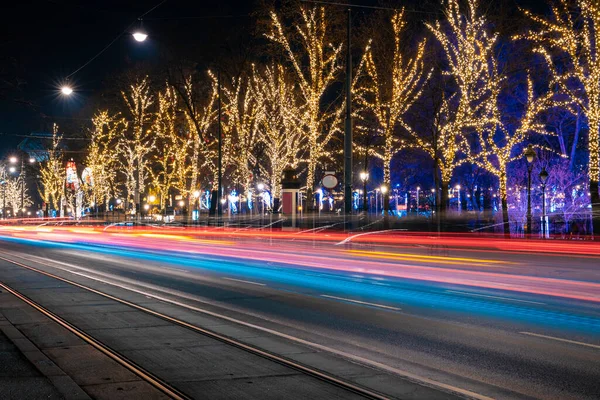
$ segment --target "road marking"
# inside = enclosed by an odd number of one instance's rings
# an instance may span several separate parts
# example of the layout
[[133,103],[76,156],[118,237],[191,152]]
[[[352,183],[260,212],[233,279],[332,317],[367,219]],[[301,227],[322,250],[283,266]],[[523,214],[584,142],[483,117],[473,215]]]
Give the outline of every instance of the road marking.
[[251,284],[261,286],[266,286],[266,284],[255,282],[244,280],[231,278],[225,277],[222,278],[222,279],[239,282]]
[[498,296],[484,295],[458,291],[446,290],[445,292],[449,293],[453,293],[471,296],[499,299],[510,301],[520,302],[527,303],[542,305],[546,305],[546,303],[530,301],[526,300],[515,299]]
[[384,305],[373,303],[366,302],[357,300],[339,297],[327,295],[321,295],[321,297],[329,298],[334,299],[350,302],[357,303],[359,304],[373,306],[383,308],[397,311],[401,311],[401,309],[400,308]]
[[525,335],[526,335],[549,339],[579,345],[593,348],[598,349],[600,349],[600,345],[596,345],[582,342],[575,341],[567,339],[559,338],[545,335],[528,332],[518,332]]
[[[227,316],[198,307],[193,306],[167,297],[154,294],[126,285],[108,280],[90,276],[82,273],[75,274],[89,279],[146,296],[161,301],[185,308],[234,323],[287,339],[294,342],[337,355],[350,360],[383,370],[415,381],[419,383],[452,392],[460,394],[469,398],[481,400],[494,400],[494,398],[490,397],[425,377],[419,375],[350,353],[303,339],[275,330]],[[48,259],[46,262],[34,261],[20,255],[0,251],[0,253],[8,254],[12,256],[64,271],[64,269],[48,264]],[[31,269],[35,269],[6,258],[0,256],[0,259]],[[87,290],[98,293],[106,297],[110,296],[94,289],[86,287]],[[165,289],[155,288],[153,289],[165,293]],[[169,294],[185,298],[186,297],[173,293]],[[71,282],[77,286],[84,287],[83,285]],[[62,263],[53,259],[52,263]],[[75,268],[88,269],[73,265]],[[143,283],[137,282],[138,285],[145,286]],[[136,305],[133,306],[140,309],[143,307]],[[202,302],[204,301],[194,299],[194,301]]]

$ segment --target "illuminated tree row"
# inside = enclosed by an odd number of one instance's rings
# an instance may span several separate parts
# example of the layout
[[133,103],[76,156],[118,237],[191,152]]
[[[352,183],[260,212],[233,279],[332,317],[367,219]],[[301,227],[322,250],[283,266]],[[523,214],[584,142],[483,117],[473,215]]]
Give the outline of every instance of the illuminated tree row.
[[589,162],[588,169],[593,219],[594,235],[600,235],[600,196],[599,191],[600,167],[600,3],[596,0],[558,0],[553,6],[551,17],[547,18],[534,15],[530,11],[525,11],[526,15],[539,26],[539,30],[533,30],[519,38],[528,39],[536,45],[534,50],[544,58],[552,74],[553,80],[581,109],[587,120],[589,126],[588,141]]
[[[383,139],[383,145],[374,150],[374,154],[383,161],[384,184],[387,188],[391,188],[391,163],[394,156],[405,147],[405,141],[400,139],[397,134],[399,126],[417,136],[403,118],[407,112],[422,93],[424,81],[429,77],[424,65],[423,58],[426,42],[419,44],[416,53],[406,56],[402,54],[401,34],[406,24],[403,10],[393,14],[391,21],[394,43],[391,54],[384,53],[376,63],[373,53],[373,46],[369,45],[364,55],[365,78],[361,82],[356,91],[356,100],[362,110],[374,116],[378,130]],[[386,203],[389,203],[389,189],[385,195]],[[362,68],[359,67],[359,77]]]

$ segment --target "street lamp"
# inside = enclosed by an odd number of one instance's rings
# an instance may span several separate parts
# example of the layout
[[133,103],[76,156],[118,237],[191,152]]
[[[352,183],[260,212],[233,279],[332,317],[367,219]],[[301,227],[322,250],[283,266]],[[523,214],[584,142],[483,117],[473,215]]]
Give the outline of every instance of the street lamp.
[[526,235],[530,236],[532,232],[532,222],[531,199],[531,175],[534,162],[536,158],[536,154],[531,144],[530,143],[524,153],[527,163],[528,176],[527,191],[527,220]]
[[144,32],[141,30],[136,30],[132,35],[134,39],[138,42],[143,42],[147,39],[148,35]]
[[143,22],[141,18],[139,18],[139,25],[132,34],[133,38],[138,42],[143,42],[147,39],[148,35],[146,31],[144,30],[143,26]]
[[547,180],[549,176],[548,172],[546,170],[544,166],[539,174],[539,177],[541,182],[542,190],[542,198],[543,202],[542,207],[542,238],[546,238],[547,234],[546,229],[547,226],[546,221],[546,204],[545,189]]
[[366,214],[368,212],[367,191],[367,183],[369,176],[368,172],[364,171],[360,173],[360,178],[363,183],[363,210]]
[[416,205],[416,209],[417,217],[419,214],[419,193],[421,188],[419,186],[416,188],[417,194]]
[[63,85],[60,90],[63,95],[70,96],[73,92],[73,90],[71,86],[67,85]]

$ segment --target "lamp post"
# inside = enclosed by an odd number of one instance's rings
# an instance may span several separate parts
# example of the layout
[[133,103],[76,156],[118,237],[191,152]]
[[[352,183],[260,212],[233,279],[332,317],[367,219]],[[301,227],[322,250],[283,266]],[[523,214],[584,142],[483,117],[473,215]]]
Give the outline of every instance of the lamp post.
[[461,202],[460,191],[461,187],[460,185],[456,185],[455,188],[457,191],[457,199],[458,207],[457,209],[460,214],[461,211]]
[[363,183],[363,212],[368,213],[367,191],[367,183],[369,176],[368,172],[364,171],[360,173],[360,178]]
[[382,210],[384,214],[388,214],[387,213],[388,210],[385,208],[386,204],[385,204],[387,196],[386,195],[388,191],[388,189],[386,185],[382,185],[380,188],[380,189],[382,196]]
[[539,177],[541,182],[542,192],[542,237],[545,239],[547,235],[546,228],[546,201],[545,190],[546,182],[549,176],[548,172],[546,170],[544,166],[542,170],[539,174]]
[[534,160],[535,162],[536,154],[531,144],[530,143],[524,153],[527,163],[528,176],[527,187],[527,217],[526,235],[531,237],[532,229],[532,221],[531,198],[531,176],[533,165]]
[[416,192],[417,192],[416,199],[416,212],[418,218],[419,212],[419,196],[420,188],[418,185]]

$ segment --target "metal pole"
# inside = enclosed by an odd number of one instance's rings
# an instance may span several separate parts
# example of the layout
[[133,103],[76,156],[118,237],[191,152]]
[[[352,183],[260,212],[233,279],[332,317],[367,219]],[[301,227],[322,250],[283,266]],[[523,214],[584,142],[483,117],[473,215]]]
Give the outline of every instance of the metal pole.
[[221,200],[222,196],[222,120],[221,122],[222,116],[221,89],[221,71],[219,67],[217,76],[218,84],[218,175],[217,214],[220,221],[223,212]]
[[363,182],[363,209],[365,213],[368,213],[368,209],[367,190],[367,179],[364,179]]
[[531,236],[532,230],[532,220],[531,199],[531,179],[532,167],[530,164],[528,167],[528,176],[527,197],[527,225],[526,234],[527,236]]
[[344,210],[346,214],[350,214],[352,211],[352,157],[353,143],[352,120],[352,98],[351,94],[352,78],[351,34],[351,9],[348,9],[347,34],[346,83],[346,114],[345,123],[344,146]]
[[418,217],[419,214],[419,193],[420,189],[418,188],[417,189],[416,209],[416,213]]
[[542,238],[545,239],[547,235],[546,234],[546,208],[545,187],[545,183],[542,183],[542,198],[543,202],[542,207]]
[[6,214],[5,216],[6,210],[6,172],[7,171],[3,170],[3,180],[2,184],[3,188],[3,198],[2,217],[4,219],[6,219]]
[[24,163],[22,158],[21,167],[21,204],[20,202],[21,214],[22,218],[24,218],[24,194],[25,180],[25,176]]

